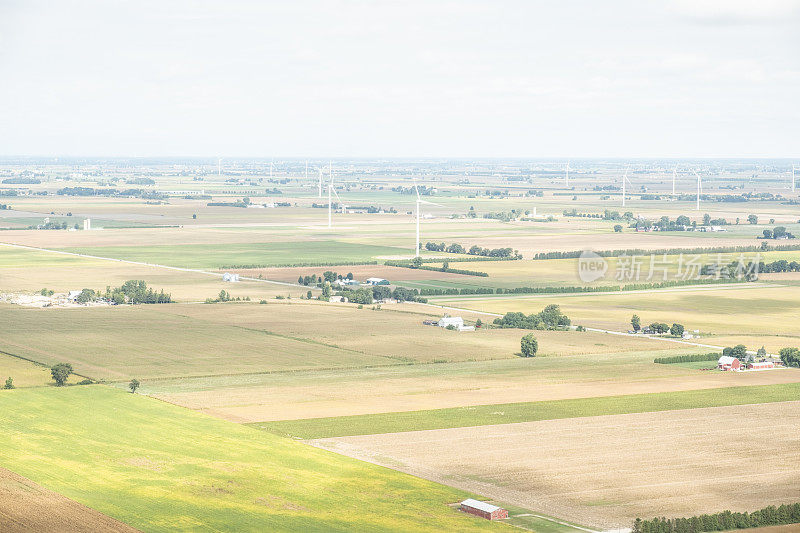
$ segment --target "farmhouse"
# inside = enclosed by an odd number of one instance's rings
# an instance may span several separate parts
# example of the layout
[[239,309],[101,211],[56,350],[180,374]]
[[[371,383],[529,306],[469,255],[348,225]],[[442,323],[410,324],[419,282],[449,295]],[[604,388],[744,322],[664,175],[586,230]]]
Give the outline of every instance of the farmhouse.
[[725,371],[737,371],[741,370],[741,362],[737,358],[729,356],[721,356],[718,361],[718,369]]
[[484,502],[472,499],[466,499],[460,503],[460,510],[464,512],[490,520],[508,519],[508,511],[497,506]]
[[372,277],[366,279],[366,282],[370,285],[390,285],[389,281],[386,280],[382,278]]

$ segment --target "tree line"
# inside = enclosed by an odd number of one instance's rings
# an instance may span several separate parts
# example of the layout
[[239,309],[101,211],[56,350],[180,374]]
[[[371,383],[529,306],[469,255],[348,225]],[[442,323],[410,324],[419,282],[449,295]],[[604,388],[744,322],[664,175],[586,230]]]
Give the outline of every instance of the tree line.
[[510,247],[490,249],[474,245],[467,250],[461,245],[457,243],[453,243],[449,245],[443,242],[440,243],[428,242],[425,245],[425,249],[429,251],[437,251],[456,254],[464,254],[476,256],[505,258],[518,259],[522,259],[521,255]]
[[751,513],[732,512],[728,510],[710,515],[706,514],[687,518],[654,518],[649,520],[635,519],[633,526],[633,533],[696,533],[753,528],[765,526],[791,524],[800,523],[800,503],[795,503],[777,506],[769,506]]
[[720,355],[719,353],[711,352],[712,353],[672,356],[655,358],[653,363],[660,364],[669,364],[693,362],[718,361]]
[[[680,248],[649,250],[639,249],[625,249],[597,251],[593,252],[602,257],[617,257],[623,255],[631,256],[636,255],[655,255],[702,254],[725,253],[739,253],[763,251],[763,247],[759,245],[753,245],[751,246],[733,246],[686,248]],[[582,249],[575,251],[547,252],[541,252],[534,255],[532,259],[537,260],[562,259],[570,259],[579,258],[584,252]],[[800,245],[777,245],[769,248],[770,250],[779,251],[793,251],[800,250]]]

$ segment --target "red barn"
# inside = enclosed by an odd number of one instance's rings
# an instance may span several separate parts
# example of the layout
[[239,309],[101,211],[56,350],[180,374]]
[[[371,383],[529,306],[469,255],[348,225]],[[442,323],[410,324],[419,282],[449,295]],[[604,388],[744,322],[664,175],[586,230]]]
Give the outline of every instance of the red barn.
[[753,362],[748,365],[748,369],[753,370],[760,370],[771,369],[775,367],[774,363],[767,361],[760,362]]
[[460,507],[461,511],[481,517],[490,520],[508,519],[508,511],[497,506],[484,502],[472,499],[468,499],[461,502]]
[[741,368],[741,363],[738,358],[727,356],[722,356],[718,361],[718,369],[725,371],[739,371]]

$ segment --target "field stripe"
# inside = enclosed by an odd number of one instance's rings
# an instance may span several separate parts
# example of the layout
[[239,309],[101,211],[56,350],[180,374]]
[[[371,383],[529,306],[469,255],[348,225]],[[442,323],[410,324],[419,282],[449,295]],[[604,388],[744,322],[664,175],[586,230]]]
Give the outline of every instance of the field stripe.
[[253,423],[248,425],[274,433],[302,439],[310,439],[479,426],[557,419],[689,409],[793,401],[800,400],[800,383],[732,387],[683,391],[545,401],[512,403],[414,411]]

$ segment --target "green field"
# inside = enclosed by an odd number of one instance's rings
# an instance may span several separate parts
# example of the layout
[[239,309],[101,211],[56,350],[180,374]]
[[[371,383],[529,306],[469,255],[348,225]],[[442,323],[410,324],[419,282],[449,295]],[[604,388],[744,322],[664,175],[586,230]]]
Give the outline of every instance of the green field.
[[800,383],[776,385],[722,388],[688,391],[561,400],[473,406],[467,407],[340,417],[324,418],[249,424],[273,433],[305,439],[310,439],[411,431],[501,424],[556,419],[660,411],[800,400]]
[[155,400],[98,385],[79,387],[0,391],[2,406],[0,464],[46,487],[144,531],[208,530],[213,531],[474,531],[505,527],[459,513],[446,506],[468,496],[465,492],[324,451],[240,425],[224,422]]
[[242,265],[256,265],[273,266],[309,263],[362,262],[374,260],[376,256],[387,255],[408,254],[407,250],[393,247],[328,240],[311,240],[303,242],[287,242],[161,245],[155,244],[144,246],[107,246],[72,248],[65,248],[63,251],[89,255],[186,268],[213,269]]

